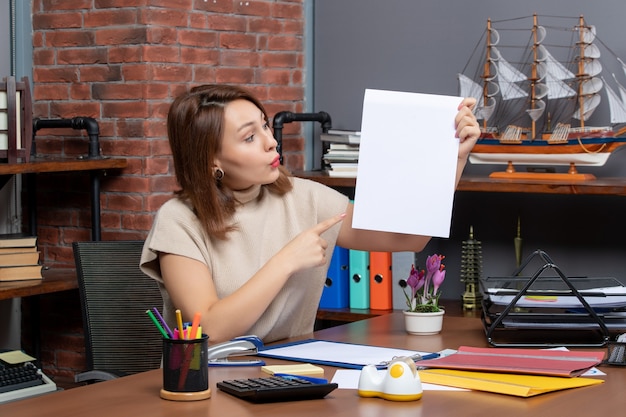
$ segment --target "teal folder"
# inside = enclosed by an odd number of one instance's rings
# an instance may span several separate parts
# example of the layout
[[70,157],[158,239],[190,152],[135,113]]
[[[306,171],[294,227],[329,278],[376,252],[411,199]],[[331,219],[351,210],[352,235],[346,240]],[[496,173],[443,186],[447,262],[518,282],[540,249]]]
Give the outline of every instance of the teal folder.
[[369,276],[369,251],[349,250],[349,275],[350,279],[349,290],[349,307],[357,309],[369,309],[370,305],[369,294],[370,289]]
[[320,308],[349,308],[349,250],[339,246],[335,246],[329,267],[325,284],[319,304]]

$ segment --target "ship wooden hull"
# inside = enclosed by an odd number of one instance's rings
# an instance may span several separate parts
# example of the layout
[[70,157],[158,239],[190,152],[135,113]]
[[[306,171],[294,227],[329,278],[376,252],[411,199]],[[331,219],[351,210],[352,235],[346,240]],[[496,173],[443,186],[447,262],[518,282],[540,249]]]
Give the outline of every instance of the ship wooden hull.
[[603,166],[612,152],[626,144],[626,137],[612,137],[610,138],[596,138],[570,139],[565,143],[551,144],[543,140],[523,140],[519,143],[503,144],[496,139],[479,139],[472,151],[469,158],[471,163],[476,164],[510,164],[508,163],[527,165],[568,165],[572,164],[588,166]]

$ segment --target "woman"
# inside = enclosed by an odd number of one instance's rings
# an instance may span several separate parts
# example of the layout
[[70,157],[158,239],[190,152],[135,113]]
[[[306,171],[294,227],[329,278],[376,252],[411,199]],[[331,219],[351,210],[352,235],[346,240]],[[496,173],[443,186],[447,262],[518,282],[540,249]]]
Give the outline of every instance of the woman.
[[[312,181],[291,177],[280,164],[277,143],[272,134],[263,105],[245,89],[227,85],[208,85],[197,87],[175,99],[168,114],[168,134],[180,191],[160,208],[145,244],[141,262],[141,269],[160,283],[164,300],[164,315],[169,324],[175,325],[174,310],[179,308],[186,319],[191,319],[197,311],[202,315],[201,326],[212,342],[221,342],[243,334],[255,334],[267,342],[311,332],[331,256],[336,244],[346,248],[373,251],[421,251],[431,237],[360,230],[351,228],[352,206],[347,197],[330,188]],[[457,135],[461,141],[456,174],[458,182],[470,151],[479,134],[479,127],[471,111],[474,99],[464,99],[456,117]]]

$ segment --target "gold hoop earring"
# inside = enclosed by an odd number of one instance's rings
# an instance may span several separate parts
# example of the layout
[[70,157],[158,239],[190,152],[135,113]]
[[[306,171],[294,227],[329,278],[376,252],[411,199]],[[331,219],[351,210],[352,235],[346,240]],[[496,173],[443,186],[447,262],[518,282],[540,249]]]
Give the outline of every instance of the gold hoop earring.
[[225,174],[223,170],[220,168],[216,168],[214,171],[214,177],[217,181],[221,181],[223,178]]

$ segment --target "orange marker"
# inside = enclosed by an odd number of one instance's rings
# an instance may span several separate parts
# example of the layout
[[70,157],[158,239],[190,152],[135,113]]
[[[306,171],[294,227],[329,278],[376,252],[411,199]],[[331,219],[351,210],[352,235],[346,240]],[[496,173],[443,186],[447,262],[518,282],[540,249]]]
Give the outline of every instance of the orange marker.
[[192,338],[197,338],[197,331],[200,323],[201,315],[199,312],[196,312],[193,319],[192,324],[191,330],[188,336],[189,336],[190,340]]

